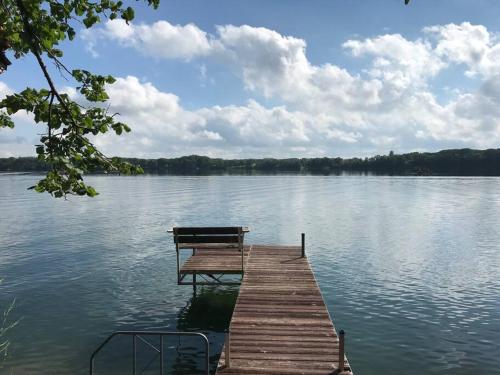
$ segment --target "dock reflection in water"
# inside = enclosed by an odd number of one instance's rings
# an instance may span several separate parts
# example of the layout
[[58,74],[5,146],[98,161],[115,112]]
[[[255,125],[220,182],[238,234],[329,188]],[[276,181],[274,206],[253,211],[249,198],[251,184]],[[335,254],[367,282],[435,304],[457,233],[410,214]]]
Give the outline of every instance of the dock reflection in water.
[[[224,339],[224,334],[229,325],[238,294],[238,287],[217,287],[199,287],[193,292],[193,296],[189,301],[184,308],[179,311],[177,322],[177,331],[192,331],[205,333],[209,337],[210,343],[210,356],[211,372],[215,371]],[[174,359],[174,364],[172,368],[176,374],[187,374],[202,368],[203,353],[199,351],[201,347],[199,342],[193,346],[189,345],[187,340],[183,338],[184,345],[178,350]],[[194,340],[190,339],[189,341],[194,342]]]
[[[228,328],[238,293],[238,287],[198,287],[186,304],[178,313],[176,330],[184,332],[203,332],[210,340],[210,358],[211,374],[215,371],[224,339],[224,332]],[[204,374],[204,350],[203,343],[196,337],[171,337],[165,336],[163,340],[164,350],[164,368],[165,374]],[[133,344],[132,337],[115,337],[112,341],[97,357],[95,368],[97,374],[116,374],[131,373],[132,369]],[[136,374],[158,374],[160,363],[158,348],[160,347],[160,338],[146,335],[136,339]]]

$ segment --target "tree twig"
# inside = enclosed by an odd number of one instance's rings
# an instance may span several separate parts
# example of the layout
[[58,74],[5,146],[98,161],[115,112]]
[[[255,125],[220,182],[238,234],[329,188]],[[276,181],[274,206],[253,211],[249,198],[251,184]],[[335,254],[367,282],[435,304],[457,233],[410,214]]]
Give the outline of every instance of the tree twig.
[[43,73],[45,78],[49,85],[51,90],[65,110],[70,120],[75,127],[80,127],[73,118],[71,112],[68,107],[66,103],[60,95],[55,86],[49,74],[46,66],[43,60],[37,47],[32,40],[36,38],[27,17],[28,17],[26,9],[23,4],[21,0],[16,0],[17,5],[20,11],[22,20],[25,27],[25,31],[29,34],[27,39],[29,44],[30,44],[32,53],[34,54],[39,65]]
[[48,119],[47,123],[48,127],[48,141],[49,141],[47,146],[49,154],[52,160],[53,155],[52,144],[52,128],[51,123],[52,109],[54,98],[54,93],[51,93],[51,94],[48,111]]
[[[71,123],[77,128],[84,128],[76,123],[69,108],[57,90],[52,79],[49,74],[46,66],[42,58],[39,50],[33,40],[37,38],[28,19],[28,13],[22,1],[23,0],[16,0],[16,3],[20,11],[24,26],[32,52],[35,56],[37,61],[52,92],[66,112]],[[116,166],[114,166],[110,159],[101,152],[96,149],[96,152],[99,158],[107,163],[112,169],[117,170]],[[92,146],[91,142],[80,135],[76,136],[83,138]]]

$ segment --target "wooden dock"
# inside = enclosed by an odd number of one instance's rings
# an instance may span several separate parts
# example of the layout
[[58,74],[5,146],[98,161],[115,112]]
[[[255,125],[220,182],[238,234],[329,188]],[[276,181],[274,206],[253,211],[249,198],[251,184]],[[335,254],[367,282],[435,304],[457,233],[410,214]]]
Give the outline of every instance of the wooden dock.
[[[242,269],[241,252],[237,249],[230,248],[226,249],[218,249],[204,248],[199,246],[180,268],[180,275],[192,275],[235,274],[243,274]],[[244,246],[244,264],[246,265],[250,248],[250,246]]]
[[[338,336],[305,253],[305,237],[302,233],[302,246],[267,246],[261,245],[243,246],[244,235],[249,231],[247,227],[174,227],[171,231],[175,236],[178,285],[219,285],[240,284],[231,280],[223,280],[225,275],[242,275],[240,289],[216,373],[220,375],[242,375],[246,374],[275,375],[309,374],[314,375],[353,374],[344,353],[344,333],[340,330]],[[191,251],[190,257],[181,265],[180,253],[184,249]],[[185,280],[192,277],[192,282]]]
[[241,286],[229,329],[229,367],[226,362],[227,342],[223,349],[216,374],[282,374],[351,374],[350,367],[345,358],[344,372],[339,372],[339,339],[306,256],[302,258],[302,248],[291,246],[269,246],[253,245],[250,249]]
[[[250,230],[246,227],[175,227],[168,231],[173,233],[176,246],[177,280],[179,285],[193,285],[194,289],[198,285],[239,285],[241,280],[226,280],[226,275],[243,275],[250,248],[244,245],[244,235]],[[191,255],[182,266],[181,252],[186,250],[192,251]],[[186,281],[187,276],[192,276],[192,281]],[[201,280],[197,280],[198,275]]]

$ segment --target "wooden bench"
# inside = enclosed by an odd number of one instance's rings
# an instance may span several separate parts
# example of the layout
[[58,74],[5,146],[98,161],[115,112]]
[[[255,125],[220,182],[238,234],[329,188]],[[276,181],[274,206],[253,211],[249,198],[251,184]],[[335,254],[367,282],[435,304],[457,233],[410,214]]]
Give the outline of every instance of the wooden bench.
[[[203,284],[223,284],[220,280],[221,276],[228,274],[244,274],[245,256],[247,252],[244,247],[244,235],[249,231],[247,227],[175,227],[168,231],[173,233],[176,247],[177,267],[177,272],[178,284],[190,285]],[[190,249],[192,252],[191,256],[182,266],[180,252],[184,249]],[[202,276],[206,281],[197,283],[196,276],[197,274]],[[193,282],[188,282],[184,281],[187,275],[193,275]],[[235,262],[237,255],[240,261]],[[218,277],[214,276],[215,274],[222,275]]]

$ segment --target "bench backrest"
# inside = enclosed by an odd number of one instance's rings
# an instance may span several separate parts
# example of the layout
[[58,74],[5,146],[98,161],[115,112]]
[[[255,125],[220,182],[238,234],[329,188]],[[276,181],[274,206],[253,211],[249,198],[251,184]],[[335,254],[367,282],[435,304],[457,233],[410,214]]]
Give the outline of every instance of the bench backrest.
[[236,244],[244,242],[243,241],[244,232],[242,227],[173,227],[174,238],[175,244],[184,243],[223,243],[228,244],[232,243]]

